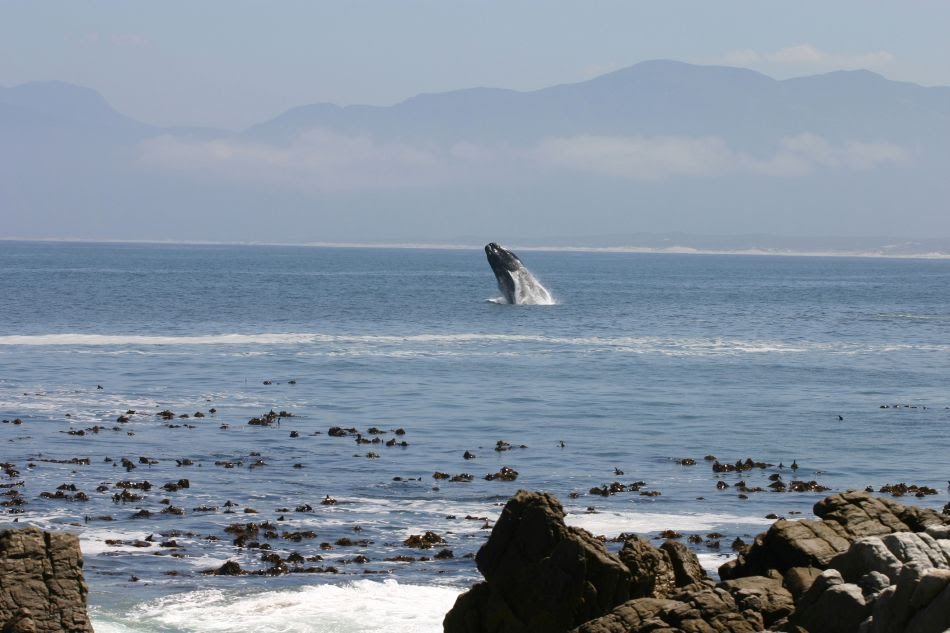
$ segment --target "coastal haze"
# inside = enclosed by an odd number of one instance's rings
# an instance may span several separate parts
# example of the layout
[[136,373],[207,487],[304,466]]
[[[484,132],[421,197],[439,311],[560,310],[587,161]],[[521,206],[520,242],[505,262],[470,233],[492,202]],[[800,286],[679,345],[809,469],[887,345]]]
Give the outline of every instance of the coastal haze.
[[478,88],[419,95],[391,106],[302,105],[239,132],[208,128],[157,127],[124,115],[93,89],[59,82],[33,82],[0,89],[0,206],[5,210],[1,237],[133,240],[316,242],[404,242],[479,245],[499,235],[518,244],[893,254],[945,254],[950,252],[950,179],[950,89],[890,80],[864,69],[778,80],[748,69],[657,60],[644,62],[587,80],[530,91]]

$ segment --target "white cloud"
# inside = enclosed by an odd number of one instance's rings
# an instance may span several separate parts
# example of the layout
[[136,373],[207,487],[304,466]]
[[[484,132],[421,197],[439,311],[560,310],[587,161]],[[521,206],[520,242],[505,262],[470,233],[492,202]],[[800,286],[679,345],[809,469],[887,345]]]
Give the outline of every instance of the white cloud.
[[806,133],[782,139],[783,153],[804,161],[816,167],[837,168],[858,171],[869,170],[888,163],[896,164],[906,162],[910,157],[909,152],[900,146],[884,142],[862,142],[852,141],[836,147],[818,135]]
[[820,170],[866,170],[910,160],[909,151],[886,142],[852,142],[836,145],[812,133],[781,139],[774,154],[763,157],[736,151],[719,137],[660,136],[656,137],[631,136],[619,137],[586,135],[546,139],[530,146],[494,145],[460,142],[448,147],[420,144],[379,142],[364,136],[346,136],[320,128],[304,133],[294,143],[279,145],[232,139],[196,141],[165,135],[142,143],[142,159],[151,166],[202,174],[236,181],[320,191],[416,188],[462,183],[492,183],[522,181],[551,174],[589,173],[629,180],[652,181],[676,178],[708,178],[736,174],[794,178]]
[[784,177],[798,177],[823,169],[866,170],[892,163],[900,163],[909,159],[909,153],[901,147],[885,142],[852,142],[836,146],[819,136],[808,133],[781,139],[778,151],[770,156],[758,157],[733,150],[725,141],[716,137],[611,137],[583,136],[546,140],[534,149],[533,155],[539,161],[553,166],[638,180],[656,180],[674,177],[706,177],[742,173]]
[[805,67],[822,70],[833,69],[878,69],[892,63],[896,58],[891,52],[884,50],[849,54],[828,52],[806,43],[767,52],[757,51],[753,49],[741,49],[730,51],[716,59],[715,63],[738,66],[754,66],[771,65]]
[[578,136],[567,138],[555,138],[544,140],[532,152],[532,156],[539,162],[558,167],[641,180],[654,180],[672,176],[708,176],[723,172],[727,166],[736,162],[737,157],[723,140],[713,137],[623,137]]
[[206,141],[190,141],[166,135],[146,140],[142,145],[143,157],[148,163],[172,169],[207,172],[222,177],[328,191],[374,188],[395,188],[433,185],[445,178],[444,170],[436,149],[399,143],[378,143],[367,137],[350,137],[319,128],[303,134],[288,146],[229,139]]

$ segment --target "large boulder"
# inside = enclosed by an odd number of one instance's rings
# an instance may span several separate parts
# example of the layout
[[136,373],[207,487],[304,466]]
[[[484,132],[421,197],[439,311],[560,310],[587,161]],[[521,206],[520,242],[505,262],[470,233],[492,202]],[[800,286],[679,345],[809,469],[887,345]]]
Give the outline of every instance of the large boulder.
[[926,533],[901,532],[886,535],[882,537],[866,537],[858,540],[844,553],[834,558],[830,563],[830,567],[837,569],[848,582],[857,582],[864,576],[872,572],[878,572],[886,576],[892,584],[897,582],[904,565],[913,564],[922,570],[934,568],[943,569],[950,569],[950,540],[938,540]]
[[556,633],[569,630],[589,620],[604,614],[630,597],[631,575],[626,566],[616,557],[607,552],[603,544],[584,530],[565,526],[562,505],[550,494],[519,491],[506,505],[487,542],[477,553],[476,563],[485,580],[458,598],[443,622],[446,633],[483,633],[503,631],[507,633]]
[[791,610],[792,597],[777,578],[748,578],[718,586],[708,578],[695,554],[682,543],[669,539],[658,548],[637,536],[627,539],[618,557],[608,552],[602,542],[583,530],[565,526],[563,508],[551,494],[520,491],[507,504],[489,538],[476,557],[477,566],[486,579],[461,596],[443,621],[446,633],[563,633],[570,630],[586,633],[617,633],[664,628],[696,632],[719,632],[750,633],[786,619]]
[[729,579],[752,575],[768,575],[773,570],[783,574],[795,567],[809,567],[826,569],[834,558],[847,551],[856,540],[870,536],[881,536],[897,532],[923,532],[929,529],[938,529],[950,523],[950,517],[940,514],[934,510],[905,506],[887,499],[873,497],[865,492],[850,491],[828,497],[815,504],[814,511],[820,520],[803,519],[794,521],[780,520],[775,522],[766,533],[758,535],[753,544],[736,559],[720,567],[720,578]]
[[812,633],[862,631],[869,633],[942,633],[950,628],[950,540],[935,539],[929,533],[899,532],[859,539],[848,550],[831,561],[831,568],[822,573],[800,600],[792,622]]
[[91,633],[93,629],[87,614],[87,587],[84,581],[82,569],[83,564],[78,537],[69,533],[44,532],[35,528],[0,531],[0,630],[20,633],[45,632]]
[[893,632],[916,633],[946,633],[950,628],[950,569],[932,569],[922,570],[915,564],[909,564],[904,566],[896,584],[889,587],[883,591],[873,605],[873,611],[865,633],[889,633]]
[[845,582],[838,570],[830,569],[821,573],[802,597],[792,618],[793,622],[810,633],[847,633],[856,632],[861,624],[870,614],[872,605],[868,602],[859,586]]

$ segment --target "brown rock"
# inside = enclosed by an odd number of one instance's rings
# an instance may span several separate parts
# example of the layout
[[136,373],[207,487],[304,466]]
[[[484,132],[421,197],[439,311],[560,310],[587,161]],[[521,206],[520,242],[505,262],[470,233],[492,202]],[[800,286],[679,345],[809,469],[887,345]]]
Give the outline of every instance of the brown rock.
[[584,531],[564,526],[562,508],[551,495],[521,491],[510,500],[477,561],[485,580],[460,597],[444,621],[445,633],[650,633],[716,633],[773,630],[819,633],[945,633],[950,625],[950,517],[929,510],[903,506],[893,501],[853,492],[830,496],[814,506],[821,520],[777,521],[750,546],[742,546],[738,560],[721,568],[722,582],[717,585],[707,578],[695,555],[683,543],[670,540],[657,549],[640,537],[627,538],[618,558],[606,552],[602,543]]
[[676,587],[682,587],[705,580],[707,576],[694,552],[682,543],[674,541],[665,541],[659,549],[668,555],[675,578]]
[[667,553],[654,547],[641,538],[635,536],[626,540],[619,555],[621,560],[629,570],[631,575],[630,592],[631,596],[637,598],[648,597],[661,598],[669,595],[676,588],[676,578]]
[[862,631],[866,633],[942,633],[950,628],[950,542],[936,540],[924,533],[901,532],[878,537],[866,537],[856,542],[847,553],[834,561],[842,569],[830,569],[820,574],[799,601],[797,610],[790,621],[812,633]]
[[950,518],[931,510],[905,506],[888,499],[872,497],[869,493],[852,491],[830,496],[815,504],[814,511],[822,520],[805,519],[794,521],[778,520],[766,533],[758,535],[752,546],[735,561],[720,568],[720,575],[724,580],[751,575],[766,575],[773,568],[783,574],[793,567],[808,567],[827,568],[833,558],[847,551],[853,542],[866,536],[879,536],[897,532],[920,532],[950,523]]
[[[920,633],[942,633],[950,628],[950,541],[935,539],[926,533],[900,532],[879,537],[867,537],[856,542],[849,551],[834,561],[845,578],[856,582],[848,587],[861,587],[871,615],[865,626],[867,633],[913,632]],[[836,569],[824,573],[837,573]]]
[[791,594],[796,601],[809,589],[822,570],[814,567],[794,567],[785,572],[783,585]]
[[728,591],[713,586],[710,581],[687,586],[669,599],[643,598],[631,600],[621,605],[608,614],[577,627],[572,633],[672,633],[676,632],[699,633],[752,633],[763,629],[762,618],[756,613],[740,614],[736,603]]
[[28,608],[19,608],[1,629],[2,633],[36,633],[36,625],[32,618],[32,614]]
[[519,491],[506,505],[487,542],[477,553],[476,562],[486,581],[478,584],[459,598],[444,620],[444,632],[449,633],[515,632],[546,633],[563,632],[606,613],[629,597],[631,574],[618,559],[608,553],[601,542],[583,530],[565,526],[562,506],[551,494]]
[[661,614],[669,612],[682,605],[679,601],[667,599],[649,598],[639,598],[625,603],[606,615],[588,622],[575,629],[572,633],[625,633],[645,630],[645,627],[661,623]]
[[[909,633],[930,633],[945,632],[950,629],[950,570],[929,570],[921,579],[911,598],[910,605],[914,612],[907,623],[905,630]],[[886,630],[882,628],[872,628],[873,633]]]
[[61,631],[85,633],[93,630],[86,611],[88,590],[83,577],[82,568],[83,564],[78,537],[67,533],[45,532],[35,528],[0,531],[0,630],[19,633],[36,632],[40,633]]
[[856,632],[862,622],[871,613],[871,605],[867,603],[860,588],[855,584],[845,583],[839,571],[831,569],[821,573],[800,600],[795,613],[791,619],[794,624],[803,628],[810,633],[843,633]]
[[761,614],[765,626],[770,627],[775,623],[791,615],[794,611],[794,601],[792,595],[782,584],[782,580],[760,576],[752,576],[723,582],[719,585],[731,594],[740,612],[753,611]]
[[913,564],[919,567],[922,571],[934,568],[950,570],[950,542],[937,540],[926,533],[900,532],[878,537],[874,536],[859,539],[844,553],[832,560],[830,566],[840,571],[847,581],[854,582],[872,571],[881,573],[888,577],[891,583],[896,583],[905,564]]

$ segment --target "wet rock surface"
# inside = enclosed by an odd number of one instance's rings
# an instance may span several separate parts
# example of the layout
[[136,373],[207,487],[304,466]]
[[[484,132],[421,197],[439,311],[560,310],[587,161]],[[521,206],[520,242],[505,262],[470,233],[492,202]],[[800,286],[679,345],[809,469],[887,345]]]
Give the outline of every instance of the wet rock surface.
[[485,580],[460,597],[443,622],[446,633],[518,632],[629,633],[668,631],[745,633],[766,630],[814,633],[945,633],[950,625],[950,516],[858,492],[831,495],[815,504],[814,512],[821,519],[778,520],[736,559],[722,568],[719,584],[707,578],[694,553],[680,541],[668,540],[657,549],[642,537],[628,535],[618,556],[608,552],[600,541],[583,530],[565,526],[563,509],[551,494],[519,491],[508,503],[490,537],[476,558]]
[[83,576],[83,566],[78,537],[68,533],[44,532],[35,528],[0,530],[0,631],[21,633],[68,632],[84,633],[93,631],[86,611],[87,601],[87,588]]

